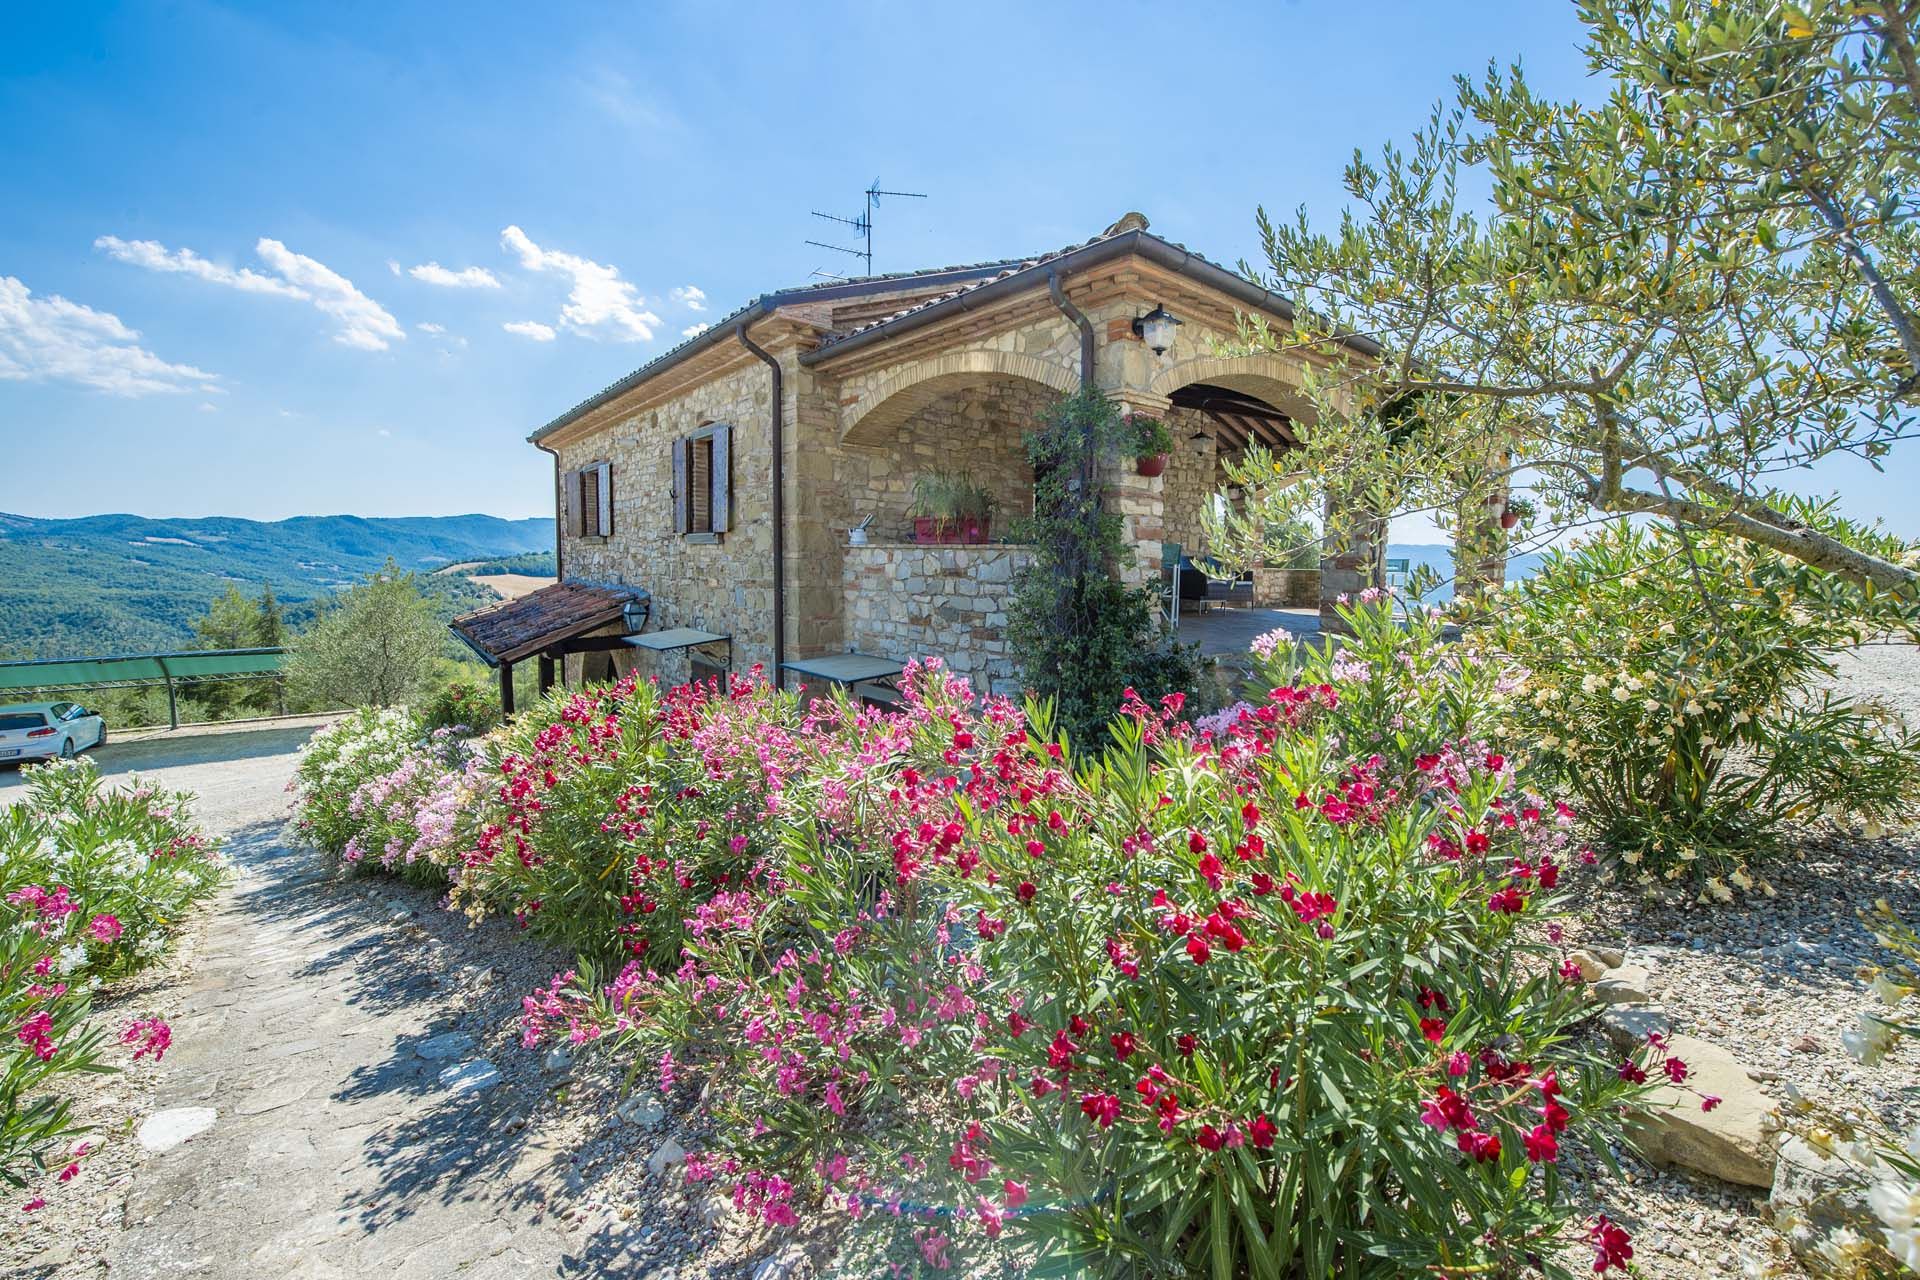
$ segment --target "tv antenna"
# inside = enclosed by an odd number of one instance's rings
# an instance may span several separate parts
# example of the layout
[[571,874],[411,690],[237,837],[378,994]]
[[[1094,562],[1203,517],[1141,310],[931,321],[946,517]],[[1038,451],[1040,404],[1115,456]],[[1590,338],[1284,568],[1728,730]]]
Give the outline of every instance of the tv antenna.
[[[929,198],[925,193],[886,190],[880,189],[878,177],[864,192],[865,202],[864,210],[852,219],[812,210],[812,216],[851,227],[863,240],[864,248],[853,248],[809,239],[805,243],[863,259],[865,264],[865,275],[873,275],[873,232],[874,216],[882,197]],[[821,275],[831,275],[831,273],[815,272]]]

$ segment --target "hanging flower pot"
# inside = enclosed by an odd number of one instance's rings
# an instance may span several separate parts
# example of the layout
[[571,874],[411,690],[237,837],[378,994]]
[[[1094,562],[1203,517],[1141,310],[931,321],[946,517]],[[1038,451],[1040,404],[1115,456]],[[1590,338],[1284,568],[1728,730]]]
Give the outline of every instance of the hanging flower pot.
[[1135,462],[1138,474],[1144,477],[1155,477],[1161,475],[1165,470],[1169,461],[1169,456],[1164,453],[1138,457]]
[[1503,510],[1499,518],[1499,522],[1502,529],[1510,530],[1518,525],[1520,517],[1519,513],[1511,510]]

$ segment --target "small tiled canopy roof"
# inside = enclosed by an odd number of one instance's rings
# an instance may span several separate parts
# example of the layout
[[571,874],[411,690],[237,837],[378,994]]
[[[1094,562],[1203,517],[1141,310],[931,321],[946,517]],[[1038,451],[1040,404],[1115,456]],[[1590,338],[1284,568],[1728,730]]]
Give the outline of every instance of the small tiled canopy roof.
[[469,645],[493,663],[517,661],[563,641],[620,620],[629,602],[648,599],[646,591],[634,588],[561,581],[512,600],[456,617],[450,625]]

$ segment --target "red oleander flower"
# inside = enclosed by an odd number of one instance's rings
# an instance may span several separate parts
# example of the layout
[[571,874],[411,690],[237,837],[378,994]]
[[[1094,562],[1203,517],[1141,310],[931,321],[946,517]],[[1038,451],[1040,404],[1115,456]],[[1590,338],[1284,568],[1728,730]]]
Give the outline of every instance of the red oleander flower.
[[1196,965],[1204,965],[1211,956],[1211,949],[1205,940],[1198,933],[1188,936],[1186,947],[1186,952]]
[[1529,1161],[1535,1163],[1551,1163],[1556,1161],[1558,1146],[1554,1130],[1545,1123],[1538,1125],[1525,1136],[1524,1141],[1525,1152]]
[[1593,1270],[1597,1275],[1613,1268],[1625,1272],[1634,1254],[1629,1233],[1602,1214],[1589,1229],[1588,1240],[1596,1248]]
[[1444,1038],[1447,1025],[1445,1021],[1441,1019],[1428,1017],[1419,1019],[1419,1028],[1423,1037],[1434,1044],[1440,1044]]
[[1254,1147],[1260,1149],[1268,1149],[1273,1146],[1278,1132],[1276,1125],[1263,1113],[1255,1118],[1249,1128],[1249,1139]]
[[1085,1116],[1097,1122],[1102,1129],[1110,1127],[1120,1114],[1120,1098],[1110,1093],[1090,1093],[1082,1096],[1080,1100],[1080,1109]]

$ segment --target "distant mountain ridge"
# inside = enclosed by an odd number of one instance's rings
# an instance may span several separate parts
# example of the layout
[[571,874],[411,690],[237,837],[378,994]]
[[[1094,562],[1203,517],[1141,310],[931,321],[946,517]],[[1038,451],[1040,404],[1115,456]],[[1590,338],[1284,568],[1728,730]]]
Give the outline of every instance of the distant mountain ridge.
[[[226,516],[184,519],[108,514],[64,520],[0,514],[0,657],[46,657],[176,648],[191,642],[193,621],[230,585],[254,596],[269,582],[295,622],[311,613],[313,602],[377,569],[390,557],[404,568],[429,571],[451,563],[495,559],[553,548],[554,522],[551,518],[506,519],[482,514],[435,517],[302,516],[268,523]],[[456,595],[462,584],[442,579],[438,590]]]

